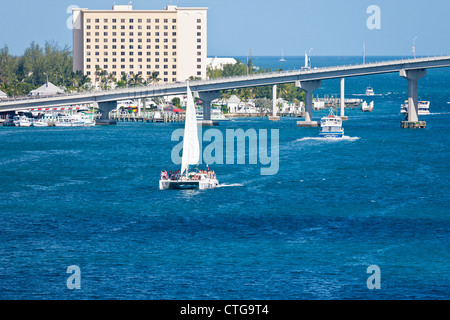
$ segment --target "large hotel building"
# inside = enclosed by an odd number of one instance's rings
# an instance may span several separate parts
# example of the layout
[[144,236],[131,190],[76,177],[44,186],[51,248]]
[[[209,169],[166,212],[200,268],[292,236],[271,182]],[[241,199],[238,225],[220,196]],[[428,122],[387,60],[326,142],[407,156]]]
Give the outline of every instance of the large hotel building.
[[182,8],[175,6],[168,6],[163,10],[154,11],[144,10],[133,10],[131,5],[114,5],[112,10],[91,10],[79,8],[73,10],[73,44],[74,72],[80,70],[95,82],[97,67],[115,75],[118,80],[123,74],[130,75],[139,73],[144,80],[149,80],[153,72],[159,72],[160,83],[184,82],[191,77],[206,79],[207,53],[207,8]]

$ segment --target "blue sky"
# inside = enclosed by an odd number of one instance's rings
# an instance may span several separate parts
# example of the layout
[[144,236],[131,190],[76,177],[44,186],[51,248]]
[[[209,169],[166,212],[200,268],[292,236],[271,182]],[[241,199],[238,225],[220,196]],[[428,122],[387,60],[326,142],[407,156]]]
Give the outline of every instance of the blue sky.
[[[362,55],[363,42],[366,42],[366,55],[411,55],[412,41],[417,35],[416,46],[416,55],[431,55],[450,54],[450,0],[442,0],[277,0],[173,0],[172,3],[181,6],[197,6],[208,7],[208,56],[246,56],[251,49],[253,55],[280,55],[283,48],[286,56],[304,55],[305,49],[313,48],[314,55]],[[2,0],[0,15],[0,48],[7,44],[13,54],[22,54],[32,41],[43,44],[48,40],[55,40],[61,45],[72,45],[72,33],[66,26],[68,17],[67,8],[72,5],[92,9],[111,9],[114,0],[16,0],[12,1]],[[368,30],[366,22],[370,15],[365,12],[370,5],[378,5],[381,13],[381,30]],[[134,9],[161,9],[172,2],[168,0],[133,0]],[[116,4],[127,4],[128,0],[116,0]]]

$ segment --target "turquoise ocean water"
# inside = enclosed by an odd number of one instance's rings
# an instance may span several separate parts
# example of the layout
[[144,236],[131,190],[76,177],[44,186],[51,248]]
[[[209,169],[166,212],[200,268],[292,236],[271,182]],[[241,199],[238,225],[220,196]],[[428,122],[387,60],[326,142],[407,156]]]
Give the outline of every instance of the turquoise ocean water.
[[[369,102],[374,100],[375,110],[369,114],[356,109],[346,111],[350,119],[344,123],[346,139],[332,141],[317,139],[319,128],[297,128],[295,118],[284,118],[279,122],[270,122],[266,119],[238,119],[221,124],[217,129],[279,129],[280,159],[278,175],[260,176],[260,165],[213,165],[222,187],[206,191],[158,191],[159,170],[179,168],[171,163],[172,132],[184,124],[121,123],[116,126],[85,128],[22,128],[0,127],[0,299],[450,299],[450,261],[449,257],[450,199],[448,184],[450,176],[450,73],[448,68],[432,70],[419,83],[419,98],[431,101],[431,115],[420,117],[427,122],[427,128],[420,130],[400,129],[400,105],[407,97],[407,81],[395,74],[346,79],[346,97],[360,97],[370,85],[379,96],[364,98]],[[303,66],[303,57],[286,57],[287,62],[279,62],[279,57],[254,57],[254,65],[273,68],[293,69]],[[313,67],[360,63],[360,57],[312,57]],[[66,285],[67,267],[75,264],[81,268],[81,290],[69,290]],[[367,289],[367,267],[377,265],[381,271],[381,290]],[[339,80],[328,80],[314,95],[339,95]],[[392,59],[397,57],[369,57],[367,61]],[[327,113],[313,112],[317,119]]]

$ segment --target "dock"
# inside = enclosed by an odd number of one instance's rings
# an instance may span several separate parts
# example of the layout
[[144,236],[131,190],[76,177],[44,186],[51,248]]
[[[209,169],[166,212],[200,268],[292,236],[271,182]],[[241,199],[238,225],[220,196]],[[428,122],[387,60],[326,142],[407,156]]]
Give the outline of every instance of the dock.
[[163,123],[180,122],[184,122],[185,118],[185,115],[181,113],[170,113],[158,114],[151,112],[147,113],[144,113],[140,115],[134,113],[122,114],[111,114],[109,119],[114,120],[117,122],[130,122]]

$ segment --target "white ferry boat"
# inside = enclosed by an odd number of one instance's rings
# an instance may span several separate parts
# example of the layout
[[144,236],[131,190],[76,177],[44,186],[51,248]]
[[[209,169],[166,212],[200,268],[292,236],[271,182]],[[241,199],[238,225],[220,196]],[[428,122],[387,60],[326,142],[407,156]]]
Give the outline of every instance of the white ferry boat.
[[[211,120],[214,121],[229,121],[230,119],[224,116],[223,112],[219,109],[215,108],[212,108],[211,116]],[[201,109],[197,110],[196,117],[198,121],[204,120],[203,119],[203,111],[204,110]]]
[[338,116],[333,113],[333,108],[330,108],[330,112],[328,116],[322,118],[321,121],[321,130],[319,134],[320,137],[327,138],[340,138],[344,136],[344,130],[342,127],[342,119]]
[[375,95],[372,87],[367,87],[366,90],[365,95],[367,96],[371,96]]
[[75,114],[77,115],[58,116],[56,119],[55,123],[54,123],[56,127],[80,127],[95,126],[95,121],[88,116],[80,114]]
[[[419,101],[418,106],[418,115],[425,115],[430,114],[429,108],[430,104],[430,101]],[[401,105],[401,113],[403,114],[407,114],[408,112],[408,101],[406,100],[404,104]]]
[[15,116],[13,121],[15,126],[20,127],[29,127],[33,126],[33,119],[31,119],[25,116]]

